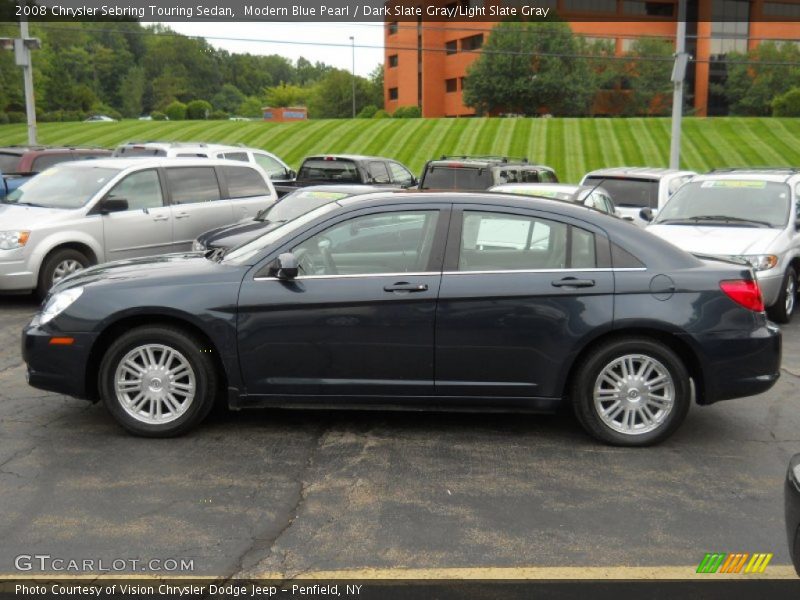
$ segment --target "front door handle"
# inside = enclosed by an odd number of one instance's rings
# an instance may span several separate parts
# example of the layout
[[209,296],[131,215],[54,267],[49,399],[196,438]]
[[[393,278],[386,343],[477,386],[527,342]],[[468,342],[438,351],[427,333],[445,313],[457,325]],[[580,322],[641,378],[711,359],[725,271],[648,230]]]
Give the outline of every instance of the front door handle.
[[596,281],[587,279],[579,279],[572,277],[565,277],[564,279],[552,281],[551,284],[554,287],[570,287],[579,288],[594,287]]
[[389,292],[395,292],[399,291],[410,292],[422,292],[428,290],[428,285],[419,283],[398,282],[391,285],[384,286],[384,291]]
[[187,218],[190,216],[189,214],[185,212],[181,212],[181,213],[174,214],[176,219]]
[[169,216],[165,215],[156,215],[158,216],[153,216],[153,221],[165,221],[169,219]]

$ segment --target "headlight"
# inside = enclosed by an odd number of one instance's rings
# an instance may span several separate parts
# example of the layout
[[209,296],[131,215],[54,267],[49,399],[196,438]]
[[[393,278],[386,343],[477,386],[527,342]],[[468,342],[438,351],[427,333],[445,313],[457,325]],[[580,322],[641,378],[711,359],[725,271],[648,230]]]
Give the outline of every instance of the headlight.
[[206,247],[200,241],[196,240],[194,240],[192,247],[193,252],[194,251],[205,251]]
[[741,255],[733,257],[735,258],[743,259],[749,263],[755,271],[761,271],[768,270],[775,267],[778,262],[778,257],[775,255]]
[[45,324],[61,313],[73,303],[82,295],[84,288],[79,287],[66,290],[55,294],[49,299],[40,316],[40,324]]
[[30,235],[30,231],[0,231],[0,250],[9,250],[22,247],[27,243]]

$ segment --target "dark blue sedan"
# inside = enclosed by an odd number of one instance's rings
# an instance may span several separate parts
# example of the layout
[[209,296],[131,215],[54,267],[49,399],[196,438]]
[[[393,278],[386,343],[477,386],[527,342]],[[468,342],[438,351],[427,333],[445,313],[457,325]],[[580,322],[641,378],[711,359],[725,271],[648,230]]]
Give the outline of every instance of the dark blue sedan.
[[226,253],[175,255],[98,265],[69,277],[53,288],[42,310],[22,332],[30,385],[104,403],[127,430],[145,436],[175,436],[199,424],[218,398],[232,407],[324,407],[549,412],[568,402],[582,425],[595,438],[614,445],[641,446],[663,441],[682,424],[693,398],[701,405],[765,392],[779,377],[781,341],[779,329],[767,321],[760,292],[748,264],[701,260],[617,218],[559,201],[484,193],[380,193],[330,201]]

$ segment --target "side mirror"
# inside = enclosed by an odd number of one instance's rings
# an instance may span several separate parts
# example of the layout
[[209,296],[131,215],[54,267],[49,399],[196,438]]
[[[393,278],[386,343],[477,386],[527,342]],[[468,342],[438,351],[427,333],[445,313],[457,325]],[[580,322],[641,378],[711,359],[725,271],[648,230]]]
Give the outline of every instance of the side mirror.
[[650,222],[654,219],[654,215],[652,209],[647,207],[641,209],[639,214],[640,218],[645,221]]
[[292,170],[293,169],[288,169],[286,172],[287,177],[290,179],[296,179],[297,175],[296,171]]
[[276,275],[279,279],[290,280],[296,278],[299,272],[299,263],[295,255],[291,253],[284,253],[279,255],[276,261],[276,266],[275,271]]
[[120,212],[127,211],[129,207],[127,199],[109,196],[100,201],[97,207],[97,212],[103,215],[115,212]]
[[800,218],[798,218],[795,223],[795,227],[796,231],[800,231]]

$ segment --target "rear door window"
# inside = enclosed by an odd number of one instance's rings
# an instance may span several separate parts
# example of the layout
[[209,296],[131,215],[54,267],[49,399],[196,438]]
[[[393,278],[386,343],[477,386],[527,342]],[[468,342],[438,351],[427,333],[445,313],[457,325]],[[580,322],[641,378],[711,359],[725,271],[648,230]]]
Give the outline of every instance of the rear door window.
[[176,167],[166,169],[166,175],[171,194],[173,204],[189,204],[219,200],[221,196],[218,182],[215,171],[212,167]]
[[226,178],[228,190],[228,194],[230,198],[241,198],[259,196],[266,196],[270,194],[269,190],[262,176],[254,168],[243,167],[223,166],[222,170]]
[[248,162],[248,157],[246,152],[229,152],[221,155],[221,157],[228,160],[232,160],[244,162]]

